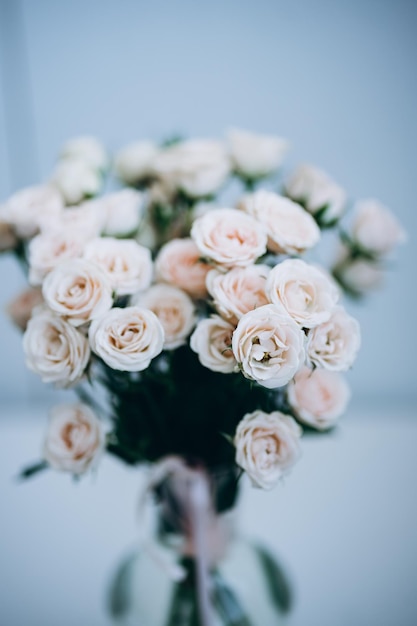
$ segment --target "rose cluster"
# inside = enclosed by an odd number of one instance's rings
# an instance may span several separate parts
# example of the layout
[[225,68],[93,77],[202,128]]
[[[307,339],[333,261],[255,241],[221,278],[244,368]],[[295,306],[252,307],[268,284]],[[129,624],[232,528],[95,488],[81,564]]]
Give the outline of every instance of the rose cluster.
[[[96,139],[85,137],[72,140],[63,147],[56,168],[47,184],[18,191],[0,208],[0,250],[13,250],[26,267],[30,288],[9,307],[10,315],[24,332],[23,345],[28,367],[46,382],[77,389],[96,376],[117,398],[127,386],[130,394],[135,384],[152,396],[150,379],[170,378],[174,351],[183,350],[196,360],[195,371],[203,382],[205,369],[220,375],[231,400],[244,387],[272,401],[273,411],[257,407],[230,424],[225,410],[224,427],[215,426],[233,443],[233,457],[257,487],[270,488],[291,468],[300,455],[301,425],[323,431],[332,427],[345,410],[350,394],[343,373],[352,367],[360,346],[359,323],[347,313],[342,301],[343,286],[357,293],[372,285],[374,265],[402,239],[404,233],[391,213],[373,200],[359,205],[350,233],[339,226],[347,208],[346,192],[323,172],[305,164],[293,173],[278,192],[274,183],[289,144],[284,139],[234,130],[222,141],[196,139],[172,141],[160,146],[148,140],[132,143],[115,155],[111,171],[107,153]],[[119,433],[120,420],[132,420],[132,411],[120,412],[106,429],[93,406],[84,403],[54,408],[44,448],[44,460],[52,467],[79,475],[94,464],[105,447],[127,459]],[[331,273],[314,261],[314,251],[321,239],[321,229],[333,227],[342,235],[343,253]],[[240,180],[241,192],[234,202],[223,203],[221,193],[231,179]],[[101,194],[103,183],[110,174],[126,187]],[[216,389],[200,384],[203,394],[216,394]],[[178,415],[190,399],[182,395]],[[141,443],[134,441],[131,449],[142,451]],[[160,398],[151,397],[152,411]],[[137,432],[128,425],[122,432]],[[173,374],[166,387],[175,385]]]

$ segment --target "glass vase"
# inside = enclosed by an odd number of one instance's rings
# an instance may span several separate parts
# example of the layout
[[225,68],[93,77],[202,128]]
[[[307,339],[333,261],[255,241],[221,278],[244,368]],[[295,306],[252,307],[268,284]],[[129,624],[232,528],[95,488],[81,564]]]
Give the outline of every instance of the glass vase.
[[143,544],[124,559],[117,569],[111,583],[109,597],[109,607],[114,623],[123,626],[277,626],[288,624],[291,605],[291,591],[287,575],[276,559],[263,547],[242,537],[237,530],[238,516],[236,506],[239,476],[235,467],[208,473],[195,469],[168,476],[152,489],[155,499],[154,532]]

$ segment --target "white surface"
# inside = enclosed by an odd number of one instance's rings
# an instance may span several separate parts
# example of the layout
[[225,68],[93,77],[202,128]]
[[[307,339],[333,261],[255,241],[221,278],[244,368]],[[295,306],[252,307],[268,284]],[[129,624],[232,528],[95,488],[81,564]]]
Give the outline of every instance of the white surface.
[[[269,493],[246,488],[241,505],[241,519],[244,530],[274,548],[289,567],[296,587],[297,601],[293,619],[293,626],[414,626],[417,622],[417,600],[415,589],[417,574],[417,500],[415,484],[417,469],[417,410],[406,413],[365,414],[346,417],[335,436],[309,438],[304,441],[304,457],[284,485]],[[105,592],[112,570],[124,553],[134,544],[137,533],[135,514],[140,482],[138,471],[130,470],[112,458],[105,458],[97,475],[75,484],[67,477],[49,471],[21,485],[12,480],[20,467],[37,458],[44,425],[41,409],[21,411],[2,408],[0,416],[0,462],[1,502],[0,563],[0,625],[9,626],[105,626],[109,623],[105,610]]]

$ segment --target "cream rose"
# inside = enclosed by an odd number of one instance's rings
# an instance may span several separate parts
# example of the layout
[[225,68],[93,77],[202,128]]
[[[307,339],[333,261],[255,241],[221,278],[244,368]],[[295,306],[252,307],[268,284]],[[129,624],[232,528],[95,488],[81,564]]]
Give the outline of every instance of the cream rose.
[[236,359],[231,348],[232,342],[232,336],[235,326],[217,316],[213,316],[199,321],[195,330],[190,339],[190,346],[192,350],[198,354],[199,360],[203,366],[213,371],[226,374],[238,371]]
[[275,266],[269,273],[266,285],[266,292],[269,299],[272,303],[282,305],[291,317],[304,328],[312,328],[328,320],[338,301],[340,294],[339,290],[335,282],[325,270],[298,259],[287,259]]
[[29,283],[34,286],[41,285],[46,275],[63,261],[77,258],[81,256],[83,252],[84,242],[78,233],[71,230],[56,232],[52,231],[39,234],[31,240],[28,247],[29,279]]
[[162,325],[154,313],[147,309],[136,306],[131,306],[123,309],[115,307],[100,319],[93,321],[89,330],[90,345],[94,353],[98,355],[112,369],[123,371],[142,371],[148,367],[152,359],[162,351],[164,340],[164,331]]
[[26,365],[33,371],[41,376],[43,382],[52,382],[61,387],[67,387],[77,382],[83,376],[89,360],[90,352],[88,341],[85,336],[64,320],[46,309],[41,309],[29,320],[23,339],[23,346],[26,358]]
[[138,141],[127,145],[116,154],[114,164],[115,171],[118,177],[124,182],[129,185],[135,185],[150,176],[152,169],[152,163],[159,151],[157,145],[151,141]]
[[264,227],[268,237],[268,248],[275,253],[298,254],[316,245],[320,238],[320,230],[315,221],[301,206],[290,200],[273,192],[262,190],[253,194],[247,195],[239,202],[239,208],[256,218]]
[[267,237],[263,227],[252,216],[247,215],[236,209],[228,208],[219,208],[211,211],[196,220],[191,228],[191,236],[203,256],[226,268],[239,267],[245,267],[252,264],[266,252]]
[[311,214],[316,215],[320,212],[321,213],[319,221],[324,224],[333,222],[339,219],[345,211],[347,198],[346,192],[329,177],[327,173],[313,166],[305,164],[298,167],[289,180],[286,185],[286,193],[290,198],[304,206]]
[[118,296],[129,295],[148,288],[152,281],[153,267],[150,251],[133,240],[124,240],[108,237],[92,239],[85,247],[83,257],[100,267],[106,274],[113,290]]
[[61,212],[64,206],[62,197],[58,191],[50,185],[41,185],[26,188],[17,192],[10,197],[2,209],[2,218],[12,226],[18,237],[26,239],[34,236],[37,232],[42,221],[56,218]]
[[224,145],[220,141],[199,139],[193,139],[180,142],[163,149],[153,158],[152,169],[154,174],[163,181],[166,181],[169,186],[173,186],[182,191],[190,197],[195,198],[210,196],[219,190],[230,173],[230,162]]
[[42,219],[40,222],[40,229],[41,233],[51,233],[66,234],[73,233],[80,240],[87,241],[92,238],[100,235],[104,228],[105,220],[98,201],[90,200],[73,207],[67,207],[60,213],[52,218]]
[[238,129],[231,129],[227,135],[227,139],[229,151],[234,169],[244,177],[252,180],[269,175],[278,170],[288,149],[288,142],[281,138],[269,135],[257,134]]
[[57,163],[50,182],[58,189],[67,204],[71,205],[80,203],[84,199],[97,195],[102,186],[103,179],[100,170],[94,167],[86,160],[79,158],[65,158]]
[[218,313],[225,319],[236,325],[239,319],[246,313],[252,310],[269,303],[268,297],[265,292],[266,279],[269,271],[269,267],[262,265],[254,265],[244,268],[234,268],[226,273],[223,273],[215,269],[211,270],[207,276],[206,282],[208,290],[213,299],[213,303]]
[[9,316],[15,325],[23,331],[25,331],[30,318],[31,318],[33,312],[44,303],[41,288],[29,288],[26,289],[11,301],[8,305],[6,311]]
[[314,370],[304,366],[289,384],[287,389],[288,401],[297,416],[302,422],[320,430],[324,430],[333,426],[340,416],[345,412],[350,396],[349,386],[343,376],[338,373],[318,368]]
[[85,161],[95,168],[101,170],[107,169],[108,161],[107,153],[104,147],[95,137],[89,136],[81,136],[70,139],[65,143],[60,152],[60,159],[81,159]]
[[236,463],[245,470],[254,486],[265,489],[270,489],[276,485],[280,479],[288,473],[301,456],[300,439],[302,432],[301,428],[292,417],[276,411],[269,414],[257,409],[254,413],[246,414],[238,425],[234,439],[234,444],[236,448]]
[[43,449],[43,457],[53,469],[60,471],[69,472],[75,475],[82,474],[95,465],[105,447],[105,432],[99,419],[89,406],[82,404],[66,404],[53,407],[50,414],[50,419]]
[[268,388],[276,388],[286,385],[299,368],[304,359],[304,346],[305,336],[302,330],[283,308],[270,304],[258,308],[245,314],[240,320],[233,334],[232,347],[235,357],[245,377],[256,381],[261,385]]
[[380,287],[384,279],[384,272],[382,268],[374,262],[366,259],[356,259],[345,261],[335,267],[334,272],[341,284],[348,289],[358,295],[365,294]]
[[45,277],[42,289],[45,301],[52,311],[66,318],[73,326],[78,326],[104,315],[111,307],[113,302],[111,285],[105,273],[96,264],[84,259],[76,259],[61,263]]
[[357,355],[360,345],[360,330],[359,323],[344,310],[343,307],[338,306],[334,310],[329,320],[311,330],[308,336],[307,349],[308,360],[312,365],[326,369],[336,371],[346,371],[351,367]]
[[143,193],[132,189],[125,189],[101,197],[96,202],[102,213],[104,221],[103,232],[107,235],[121,237],[125,237],[137,231],[143,215],[145,196]]
[[182,289],[194,298],[204,298],[207,294],[206,281],[206,277],[212,266],[206,263],[201,260],[201,252],[193,241],[188,238],[183,239],[173,239],[162,247],[155,261],[156,280],[172,284]]
[[158,284],[152,286],[146,291],[133,298],[131,304],[144,307],[154,312],[162,325],[165,337],[164,344],[164,349],[174,349],[185,343],[196,322],[194,305],[190,297],[182,290],[174,286],[166,284]]
[[360,247],[374,255],[381,256],[387,255],[399,244],[404,242],[406,238],[405,232],[392,212],[376,200],[371,199],[362,201],[357,203],[354,221],[352,225],[352,235],[353,239]]

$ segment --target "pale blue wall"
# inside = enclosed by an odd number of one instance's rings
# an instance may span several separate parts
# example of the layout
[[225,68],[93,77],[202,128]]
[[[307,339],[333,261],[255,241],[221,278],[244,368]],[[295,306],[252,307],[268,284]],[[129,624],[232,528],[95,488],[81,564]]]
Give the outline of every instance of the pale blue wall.
[[[86,132],[98,135],[113,149],[134,137],[160,137],[178,130],[188,134],[219,135],[228,125],[281,134],[291,140],[293,147],[289,163],[307,159],[328,170],[354,197],[375,196],[394,209],[410,233],[410,243],[398,254],[398,270],[389,276],[385,290],[354,311],[361,321],[364,337],[362,354],[350,378],[357,398],[415,401],[415,310],[416,227],[415,154],[417,144],[416,31],[416,2],[401,0],[310,0],[245,2],[212,0],[208,2],[119,0],[21,1],[0,0],[1,7],[21,5],[28,56],[32,93],[27,92],[27,106],[14,107],[8,121],[16,152],[20,151],[22,172],[8,172],[4,141],[4,89],[0,95],[0,139],[1,195],[3,199],[16,179],[21,184],[47,176],[60,143],[69,136]],[[0,322],[3,349],[0,354],[0,392],[3,399],[21,399],[23,387],[27,398],[44,392],[41,385],[24,370],[20,342],[3,317]],[[10,262],[0,260],[1,296],[2,305],[14,290],[18,274]]]

